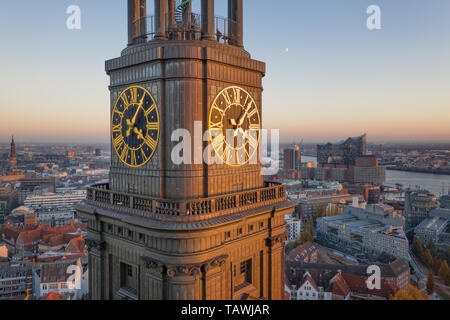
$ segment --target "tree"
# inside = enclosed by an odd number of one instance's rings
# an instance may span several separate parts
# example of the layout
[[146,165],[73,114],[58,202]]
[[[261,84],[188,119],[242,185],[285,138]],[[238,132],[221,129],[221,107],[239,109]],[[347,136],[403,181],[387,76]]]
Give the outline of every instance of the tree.
[[420,238],[416,237],[414,237],[413,244],[413,253],[420,259],[423,254],[423,246],[421,241]]
[[448,262],[444,260],[441,264],[438,275],[439,275],[439,277],[445,281],[445,280],[450,272],[449,267],[447,263]]
[[450,272],[447,272],[447,274],[444,280],[444,282],[446,286],[450,286]]
[[312,236],[308,230],[304,230],[306,231],[303,231],[300,238],[299,239],[300,244],[303,244],[309,242],[313,242],[314,240],[313,236]]
[[421,259],[428,267],[432,267],[433,263],[433,258],[431,254],[429,249],[427,249],[422,256],[422,259]]
[[434,293],[435,292],[435,288],[434,277],[433,273],[430,268],[428,273],[427,282],[426,284],[427,292],[430,295]]
[[316,216],[316,218],[320,218],[326,216],[326,212],[325,208],[323,204],[316,204],[315,210]]
[[440,259],[436,257],[437,258],[434,258],[433,266],[433,270],[434,274],[438,275],[439,274],[439,270],[441,266],[441,262],[442,263],[441,259]]
[[334,206],[333,215],[335,216],[339,215],[339,206],[337,205]]
[[437,256],[437,250],[435,245],[433,241],[431,239],[428,245],[428,249],[429,249],[432,256],[435,257]]
[[390,298],[390,300],[428,300],[428,296],[426,295],[422,295],[418,288],[412,285],[408,284],[405,288],[402,289],[397,291],[395,295]]

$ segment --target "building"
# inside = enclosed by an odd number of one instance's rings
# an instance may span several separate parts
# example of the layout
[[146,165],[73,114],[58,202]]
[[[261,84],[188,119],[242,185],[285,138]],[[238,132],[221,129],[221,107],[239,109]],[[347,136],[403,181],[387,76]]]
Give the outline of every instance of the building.
[[[259,146],[254,135],[245,138],[245,148],[240,151],[229,146],[235,139],[226,139],[229,129],[239,136],[245,129],[259,136],[262,93],[262,79],[265,73],[265,64],[252,59],[243,46],[243,21],[242,0],[229,0],[229,20],[214,17],[214,0],[202,0],[201,27],[192,19],[192,1],[185,1],[176,8],[173,0],[169,9],[165,0],[156,0],[155,17],[146,17],[146,0],[128,0],[129,40],[120,57],[106,62],[106,72],[110,76],[111,106],[111,166],[109,183],[95,185],[88,188],[86,203],[77,206],[77,214],[88,220],[88,239],[90,270],[90,299],[181,300],[262,298],[272,300],[283,299],[284,244],[286,239],[284,216],[292,212],[293,206],[287,199],[286,187],[280,183],[265,182],[261,172],[262,165],[256,157]],[[194,137],[194,129],[198,124],[200,133],[208,132],[212,141],[204,144],[211,152],[208,160],[219,160],[215,165],[202,164],[202,159],[175,160],[171,157],[173,148],[180,143],[171,140],[171,133],[182,127]],[[204,154],[196,146],[195,156]],[[128,151],[138,147],[140,154]],[[167,16],[170,28],[165,28]]]
[[56,190],[56,182],[54,177],[36,177],[36,175],[27,174],[23,178],[19,180],[20,184],[19,190],[18,199],[19,204],[23,204],[27,197],[37,192],[41,193],[54,193]]
[[319,250],[315,243],[310,242],[304,243],[306,244],[301,245],[290,251],[286,258],[286,261],[298,262],[311,263],[316,263],[318,262],[318,258]]
[[302,230],[302,220],[297,218],[292,217],[292,215],[288,215],[285,220],[286,220],[286,229],[288,233],[288,241],[295,241],[299,238],[300,238]]
[[368,184],[372,185],[379,186],[383,185],[386,180],[386,167],[378,166],[366,167],[362,167],[356,166],[353,168],[354,172],[354,178],[353,182],[355,183]]
[[405,206],[404,215],[406,219],[406,225],[407,229],[415,227],[428,217],[431,210],[435,208],[436,204],[436,197],[432,194],[427,191],[423,190],[407,190],[405,193]]
[[11,211],[17,207],[18,203],[18,191],[14,186],[13,184],[9,183],[5,183],[1,184],[0,182],[0,224],[2,224]]
[[424,220],[416,227],[414,231],[415,235],[421,239],[422,243],[427,244],[433,241],[435,245],[437,250],[442,253],[446,253],[450,246],[450,209],[443,209],[434,209],[429,212],[429,217]]
[[35,296],[38,298],[42,298],[47,296],[52,293],[68,296],[70,300],[81,300],[88,292],[88,266],[87,259],[83,258],[77,258],[79,259],[63,260],[59,260],[52,262],[41,262],[33,269],[34,281],[34,285],[36,289]]
[[315,278],[311,275],[309,271],[299,272],[295,269],[291,269],[286,278],[285,290],[288,295],[290,300],[349,300],[350,298],[351,291],[347,284],[343,278],[341,273],[337,273],[333,274],[329,273],[325,274],[321,274]]
[[286,284],[285,289],[291,300],[385,300],[390,298],[397,290],[406,286],[410,280],[410,269],[408,264],[401,259],[391,257],[387,260],[379,261],[373,263],[381,269],[380,289],[369,289],[366,283],[369,277],[368,269],[369,265],[331,265],[312,263],[305,263],[301,261],[288,261],[286,264]]
[[45,210],[68,211],[74,211],[75,205],[80,203],[86,199],[86,192],[81,190],[76,190],[66,193],[53,193],[41,195],[33,195],[26,198],[24,205],[35,210]]
[[404,219],[401,215],[400,211],[395,211],[392,207],[384,205],[368,205],[366,209],[350,207],[347,208],[344,215],[330,217],[326,217],[317,219],[317,241],[326,246],[338,249],[362,258],[374,259],[383,253],[387,253],[405,260],[410,261],[408,240],[403,229]]
[[299,147],[295,146],[294,148],[285,148],[283,153],[284,155],[283,159],[284,163],[283,168],[285,170],[299,170],[301,166],[301,152]]
[[352,138],[348,138],[347,140],[337,144],[333,144],[329,143],[324,145],[317,145],[317,160],[320,165],[327,164],[334,164],[355,165],[358,158],[367,154],[366,139],[366,134],[362,135],[363,136]]
[[440,208],[446,209],[450,209],[450,195],[445,195],[439,198]]
[[12,136],[10,151],[10,163],[9,163],[11,167],[13,167],[17,166],[16,145],[15,147],[15,145],[14,136]]
[[56,227],[63,226],[74,222],[75,216],[75,211],[73,210],[61,209],[63,210],[49,209],[38,209],[37,212],[37,222],[47,226]]
[[365,201],[366,199],[367,204],[376,204],[380,202],[381,194],[380,186],[364,186],[363,189],[363,193]]
[[11,300],[24,299],[27,295],[27,289],[31,296],[33,292],[32,269],[32,265],[20,263],[0,262],[0,300]]
[[[18,256],[33,255],[37,253],[39,249],[44,250],[41,246],[50,243],[56,243],[53,239],[57,239],[57,245],[67,243],[72,239],[77,237],[82,234],[85,227],[83,224],[75,223],[61,227],[48,227],[41,224],[36,226],[32,226],[16,225],[12,223],[9,219],[0,231],[1,238],[11,253]],[[54,249],[51,246],[47,250]]]
[[307,218],[312,217],[316,217],[318,211],[322,208],[325,212],[329,204],[342,204],[343,207],[353,204],[357,201],[358,205],[365,208],[365,201],[361,195],[352,195],[347,193],[338,194],[321,196],[313,196],[305,198],[300,198],[297,205],[295,210],[297,214],[301,217]]
[[1,243],[0,244],[0,259],[3,258],[8,258],[8,250],[7,246]]

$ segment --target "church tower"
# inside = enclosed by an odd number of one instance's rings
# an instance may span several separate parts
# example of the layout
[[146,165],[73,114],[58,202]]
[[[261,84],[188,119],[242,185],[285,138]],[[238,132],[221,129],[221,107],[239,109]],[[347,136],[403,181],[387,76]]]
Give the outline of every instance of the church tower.
[[14,136],[12,136],[10,151],[10,166],[13,167],[17,166],[16,145],[15,147],[15,145]]
[[[78,214],[88,220],[89,276],[91,299],[209,299],[228,300],[246,298],[283,299],[284,267],[285,215],[291,213],[293,206],[287,199],[285,186],[274,182],[265,182],[260,161],[259,149],[262,109],[262,79],[265,74],[265,64],[252,58],[243,47],[243,0],[228,0],[228,18],[215,17],[214,0],[201,0],[201,13],[193,13],[191,0],[154,0],[154,15],[147,15],[147,0],[128,0],[128,44],[119,57],[106,62],[106,72],[110,76],[111,166],[109,183],[89,186],[85,203],[77,208]],[[177,149],[182,141],[185,148]]]

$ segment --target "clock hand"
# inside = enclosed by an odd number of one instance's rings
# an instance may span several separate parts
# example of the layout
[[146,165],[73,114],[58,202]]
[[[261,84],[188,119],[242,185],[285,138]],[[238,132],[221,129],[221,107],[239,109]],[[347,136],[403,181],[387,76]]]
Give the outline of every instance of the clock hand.
[[237,125],[240,127],[240,125],[241,127],[248,113],[249,109],[250,108],[247,108],[243,116],[241,117],[240,118]]
[[142,108],[144,99],[145,97],[145,96],[144,94],[139,104],[135,114],[131,122],[131,126],[134,126],[140,109]]
[[143,135],[142,129],[137,129],[139,128],[134,127],[134,133],[136,133],[138,137],[138,139],[145,140],[144,136]]
[[[139,103],[138,107],[134,116],[132,120],[127,119],[128,130],[127,131],[127,137],[129,137],[134,126],[140,109],[142,108],[145,95],[143,95],[141,100]],[[134,132],[136,133],[136,129]]]

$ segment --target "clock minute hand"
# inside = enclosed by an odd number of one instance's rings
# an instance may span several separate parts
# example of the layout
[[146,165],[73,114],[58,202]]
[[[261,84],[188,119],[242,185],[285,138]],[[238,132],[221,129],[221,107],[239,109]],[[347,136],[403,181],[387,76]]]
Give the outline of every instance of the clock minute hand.
[[145,96],[144,94],[140,102],[139,103],[138,107],[134,116],[131,122],[131,126],[134,126],[140,109],[142,108],[144,99],[145,97]]
[[247,108],[243,116],[240,118],[238,124],[236,125],[240,127],[240,125],[241,127],[244,121],[246,116],[247,116],[248,112],[248,108]]

